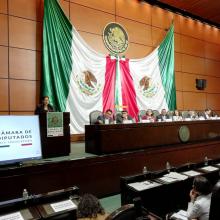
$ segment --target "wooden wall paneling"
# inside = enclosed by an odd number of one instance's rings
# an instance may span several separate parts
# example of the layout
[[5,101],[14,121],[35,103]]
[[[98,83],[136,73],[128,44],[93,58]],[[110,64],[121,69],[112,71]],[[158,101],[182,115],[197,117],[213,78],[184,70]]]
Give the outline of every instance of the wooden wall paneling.
[[103,30],[106,25],[111,22],[113,22],[115,21],[115,17],[113,15],[99,11],[82,6],[72,3],[71,2],[70,9],[70,18],[71,22],[75,28],[81,31],[83,31],[97,34],[102,35]]
[[182,82],[183,84],[182,76],[182,72],[175,71],[175,82],[176,90],[181,91],[183,90],[183,87]]
[[211,59],[215,60],[220,61],[220,45],[215,44],[211,43],[207,43],[206,41],[205,46],[205,57]]
[[118,17],[116,17],[116,22],[120,23],[126,30],[128,34],[129,40],[129,42],[137,43],[149,46],[152,46],[151,29],[149,25],[143,24],[137,22],[122,18]]
[[79,31],[80,36],[85,40],[86,44],[88,44],[91,48],[100,53],[105,54],[109,54],[109,52],[106,48],[104,44],[102,36],[95,34],[88,33]]
[[220,76],[220,71],[219,73],[220,67],[220,61],[211,60],[209,59],[205,59],[205,71],[206,75],[213,76]]
[[125,53],[125,56],[128,58],[133,59],[138,58],[142,58],[146,56],[151,52],[152,52],[154,48],[152,47],[141,45],[133,43],[130,43],[128,49]]
[[179,110],[183,110],[184,109],[183,100],[183,92],[181,91],[176,91],[176,101],[177,109]]
[[207,94],[207,107],[208,107],[214,110],[220,110],[220,101],[219,103],[220,98],[220,94]]
[[203,110],[207,107],[206,104],[206,95],[205,93],[201,93],[197,92],[198,93],[192,92],[183,92],[183,97],[184,109],[186,109]]
[[19,112],[21,111],[17,112],[12,111],[11,110],[10,115],[33,115],[34,113],[34,111],[27,111]]
[[156,47],[160,45],[165,37],[166,35],[166,31],[163,29],[155,27],[152,27],[152,46]]
[[60,0],[59,3],[62,9],[67,17],[68,19],[70,16],[70,12],[69,14],[70,10],[70,2],[65,0]]
[[192,37],[202,40],[204,39],[204,24],[198,21],[192,20],[194,19],[183,17],[183,15],[180,19],[181,34]]
[[9,106],[8,103],[9,105],[8,89],[8,79],[0,79],[0,111],[7,111],[9,110]]
[[0,46],[0,78],[8,78],[8,47]]
[[40,64],[41,63],[39,59],[39,52],[29,50],[14,48],[10,48],[9,51],[9,57],[10,73],[10,78],[19,79],[24,79],[35,80],[40,78],[40,73],[41,71],[39,67],[38,67]]
[[115,12],[115,0],[107,0],[109,1],[103,0],[94,0],[90,1],[86,0],[69,0],[74,3],[75,3],[89,7],[93,8],[94,9],[103,11],[114,14]]
[[175,14],[174,12],[173,16],[174,20],[174,32],[176,33],[180,33],[181,29],[180,31],[180,21],[181,15]]
[[174,18],[174,14],[172,12],[165,10],[162,9],[156,6],[153,6],[152,9],[152,26],[158,27],[164,29],[169,29],[169,28],[171,25]]
[[174,55],[174,62],[175,68],[174,66],[176,72],[177,71],[181,71],[182,69],[181,65],[182,67],[182,60],[181,56],[183,56],[179,53],[175,52]]
[[181,52],[186,54],[202,57],[206,56],[205,55],[205,46],[203,41],[190,37],[188,37],[181,35]]
[[204,30],[204,40],[208,42],[219,44],[220,44],[220,30],[218,28],[207,25],[205,25],[203,26]]
[[8,13],[7,4],[7,0],[1,0],[0,3],[0,13],[8,14],[6,13]]
[[151,10],[152,6],[144,2],[142,2],[135,0],[116,0],[116,15],[126,18],[143,23],[147,24],[151,24]]
[[36,107],[36,103],[38,103],[38,100],[36,100],[37,96],[36,93],[39,82],[35,81],[23,80],[10,80],[10,103],[11,111],[34,111]]
[[42,22],[36,22],[36,43],[35,41],[36,46],[36,50],[41,51],[42,51],[43,41],[43,26]]
[[201,74],[205,74],[205,62],[204,58],[182,54],[182,70],[183,72],[192,73]]
[[37,22],[20,18],[9,16],[9,45],[12,47],[16,47],[35,50],[37,49],[36,45],[37,47]]
[[37,12],[39,8],[41,1],[42,0],[33,0],[29,1],[25,0],[8,0],[9,14],[10,15],[16,16],[18,17],[25,18],[37,21]]
[[181,35],[176,33],[174,33],[174,51],[179,52],[181,52]]
[[[183,73],[182,74],[182,85],[183,91],[187,91],[198,92],[198,90],[196,88],[196,78],[200,78],[200,76],[195,74]],[[202,78],[204,78],[203,76]]]
[[0,111],[0,115],[9,115],[9,112],[4,111],[6,112],[3,111]]
[[7,15],[1,14],[0,15],[0,25],[1,29],[0,40],[0,45],[8,46],[8,19]]
[[212,76],[206,78],[207,81],[206,90],[208,93],[219,93],[220,95],[220,85],[219,87],[220,83],[220,77],[216,78],[218,77],[210,77]]

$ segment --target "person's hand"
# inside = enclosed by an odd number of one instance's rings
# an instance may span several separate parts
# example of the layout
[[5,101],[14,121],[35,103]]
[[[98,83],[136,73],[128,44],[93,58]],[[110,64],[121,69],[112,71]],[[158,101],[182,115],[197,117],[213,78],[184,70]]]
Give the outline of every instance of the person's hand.
[[194,202],[197,196],[199,195],[197,193],[193,188],[190,192],[189,197],[190,195],[191,202]]

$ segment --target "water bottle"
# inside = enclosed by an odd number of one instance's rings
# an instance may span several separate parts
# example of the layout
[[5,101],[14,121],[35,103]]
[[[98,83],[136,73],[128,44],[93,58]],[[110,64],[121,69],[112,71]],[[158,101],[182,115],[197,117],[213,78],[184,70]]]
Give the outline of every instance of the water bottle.
[[23,200],[27,200],[29,196],[28,197],[28,193],[27,189],[24,189],[22,195]]
[[208,166],[208,158],[209,157],[205,156],[204,161],[204,165],[207,166]]
[[147,172],[147,167],[145,165],[143,168],[143,173],[144,175],[147,174],[148,170]]
[[166,169],[169,173],[170,172],[171,166],[169,162],[167,160],[166,165]]

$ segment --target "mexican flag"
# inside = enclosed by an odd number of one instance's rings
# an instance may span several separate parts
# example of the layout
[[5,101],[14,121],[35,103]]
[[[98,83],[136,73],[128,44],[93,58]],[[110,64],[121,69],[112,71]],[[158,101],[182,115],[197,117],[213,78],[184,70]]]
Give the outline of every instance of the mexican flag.
[[137,119],[139,110],[144,109],[153,109],[160,110],[164,108],[171,110],[175,109],[176,103],[174,72],[174,46],[173,25],[170,29],[162,43],[149,55],[141,59],[130,59],[107,55],[107,56],[97,52],[88,46],[65,15],[56,0],[44,0],[43,58],[42,95],[46,95],[50,97],[51,104],[55,107],[57,111],[66,111],[70,112],[71,123],[70,125],[72,134],[84,133],[84,125],[89,123],[89,113],[95,110],[105,111],[110,108],[115,112],[126,109],[133,118]]

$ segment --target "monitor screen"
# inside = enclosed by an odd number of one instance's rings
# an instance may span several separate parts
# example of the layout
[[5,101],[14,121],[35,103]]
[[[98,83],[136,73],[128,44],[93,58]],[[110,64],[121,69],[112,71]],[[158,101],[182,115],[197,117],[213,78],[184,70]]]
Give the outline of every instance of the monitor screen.
[[20,162],[27,160],[38,159],[42,158],[41,144],[39,124],[39,116],[0,116],[0,165],[9,163]]

